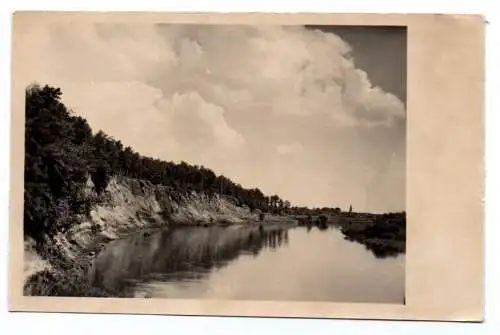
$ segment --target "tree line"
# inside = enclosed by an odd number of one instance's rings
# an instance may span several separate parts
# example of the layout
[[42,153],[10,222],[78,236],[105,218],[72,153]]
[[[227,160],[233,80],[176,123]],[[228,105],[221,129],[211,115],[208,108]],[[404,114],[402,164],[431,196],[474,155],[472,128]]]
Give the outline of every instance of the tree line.
[[217,175],[211,170],[203,166],[193,165],[183,162],[178,164],[140,155],[129,146],[125,146],[119,141],[101,131],[94,133],[85,118],[77,116],[61,102],[62,92],[59,87],[32,85],[26,89],[25,104],[26,111],[25,130],[25,157],[24,230],[26,235],[36,238],[70,227],[72,214],[84,214],[89,212],[91,204],[83,194],[83,190],[90,175],[97,193],[102,193],[112,176],[119,175],[148,181],[156,185],[170,186],[176,190],[185,192],[194,191],[214,195],[229,197],[239,206],[247,206],[252,211],[257,210],[270,213],[298,212],[299,207],[291,207],[290,202],[282,199],[277,195],[266,196],[259,188],[246,189],[223,175]]

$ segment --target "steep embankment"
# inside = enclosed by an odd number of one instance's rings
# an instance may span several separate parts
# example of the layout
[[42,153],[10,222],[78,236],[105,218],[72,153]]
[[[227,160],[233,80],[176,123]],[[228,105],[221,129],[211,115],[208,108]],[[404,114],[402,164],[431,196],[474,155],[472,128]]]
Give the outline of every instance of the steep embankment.
[[[230,198],[193,192],[180,192],[168,187],[155,185],[145,181],[115,176],[108,184],[102,195],[97,195],[89,178],[85,192],[87,198],[92,200],[94,204],[88,216],[67,219],[77,220],[78,224],[73,225],[69,230],[59,232],[51,238],[47,238],[41,250],[35,251],[31,242],[25,241],[25,293],[38,295],[67,294],[68,292],[60,293],[61,287],[53,287],[54,281],[75,280],[75,275],[80,281],[84,281],[79,272],[85,272],[94,256],[109,242],[138,230],[178,224],[203,225],[235,223],[258,220],[258,215],[247,208],[238,206]],[[49,282],[52,286],[46,287]]]
[[[101,130],[95,133],[83,117],[77,116],[62,103],[62,89],[49,86],[30,85],[26,90],[25,103],[25,154],[23,231],[26,242],[26,256],[25,273],[28,278],[27,292],[38,281],[42,282],[43,294],[76,294],[74,288],[56,287],[59,282],[83,282],[75,286],[81,287],[80,293],[87,293],[88,285],[80,274],[86,267],[86,262],[106,243],[135,229],[175,223],[195,224],[231,223],[254,218],[247,208],[278,213],[288,203],[276,195],[266,196],[257,188],[248,189],[202,166],[188,164],[184,162],[176,163],[142,155]],[[37,242],[30,247],[30,238]],[[112,178],[118,175],[130,178]],[[76,277],[68,280],[68,275]]]
[[114,239],[138,228],[142,228],[172,224],[198,224],[223,222],[234,223],[255,218],[255,214],[250,213],[248,209],[237,206],[227,198],[214,195],[199,194],[194,192],[188,193],[182,193],[171,188],[162,186],[156,186],[146,181],[123,178],[113,178],[109,183],[105,191],[103,198],[91,211],[89,216],[67,233],[73,242],[87,249],[90,242],[97,236],[109,239]]

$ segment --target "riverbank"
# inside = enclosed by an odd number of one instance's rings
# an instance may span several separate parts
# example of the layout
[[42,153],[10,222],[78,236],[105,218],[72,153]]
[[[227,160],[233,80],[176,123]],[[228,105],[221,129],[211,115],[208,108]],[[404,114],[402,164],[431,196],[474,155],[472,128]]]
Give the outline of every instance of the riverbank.
[[406,252],[406,215],[403,211],[399,213],[373,214],[369,213],[338,213],[333,215],[297,216],[296,218],[301,226],[316,227],[321,230],[325,230],[332,226],[338,227],[347,240],[356,242],[362,244],[378,258],[382,258],[390,256],[394,256]]
[[102,194],[98,196],[95,192],[91,180],[87,182],[85,192],[87,199],[92,199],[93,206],[88,216],[70,217],[65,219],[79,222],[66,231],[60,231],[35,245],[30,241],[25,244],[25,280],[24,291],[25,295],[47,296],[122,296],[125,292],[115,292],[95,287],[88,277],[88,271],[95,257],[111,242],[137,233],[150,234],[159,229],[168,229],[179,226],[197,226],[201,227],[224,226],[249,226],[254,225],[256,229],[272,229],[285,225],[313,225],[323,230],[333,226],[339,227],[346,239],[363,244],[378,257],[385,257],[405,252],[406,227],[405,216],[401,214],[389,214],[379,215],[373,214],[339,213],[335,215],[305,216],[264,214],[264,218],[261,222],[262,213],[236,204],[231,198],[190,192],[183,193],[167,187],[155,185],[145,181],[121,177],[116,177],[111,180]]
[[376,257],[383,258],[400,254],[406,252],[406,217],[405,213],[390,213],[386,214],[373,215],[369,222],[357,221],[353,220],[342,226],[341,230],[347,240],[355,241],[364,245],[369,250],[373,252]]
[[61,218],[79,222],[66,231],[60,231],[50,237],[46,236],[36,244],[27,240],[25,244],[25,277],[24,294],[42,296],[116,296],[118,292],[109,292],[93,287],[87,277],[87,272],[94,258],[109,242],[140,232],[147,234],[154,230],[177,226],[205,226],[256,225],[269,226],[294,222],[293,218],[286,216],[265,214],[262,222],[259,212],[252,212],[248,207],[236,205],[232,198],[193,192],[183,193],[167,187],[154,185],[146,181],[115,176],[108,184],[104,192],[98,196],[95,192],[92,183],[89,179],[84,193],[94,204],[88,216]]

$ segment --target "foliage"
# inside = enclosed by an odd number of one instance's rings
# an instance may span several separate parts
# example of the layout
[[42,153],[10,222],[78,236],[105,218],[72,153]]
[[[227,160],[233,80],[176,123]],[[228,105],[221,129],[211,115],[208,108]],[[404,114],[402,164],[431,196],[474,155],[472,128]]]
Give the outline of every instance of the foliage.
[[92,173],[91,176],[95,189],[98,194],[101,194],[102,192],[106,187],[109,181],[109,175],[106,167],[104,164],[100,164]]
[[62,94],[61,89],[48,86],[33,85],[26,89],[25,159],[24,228],[25,234],[38,240],[45,234],[52,234],[70,225],[69,218],[75,214],[87,214],[90,209],[89,200],[82,196],[88,177],[92,179],[95,190],[98,194],[103,192],[112,176],[119,175],[148,181],[156,185],[170,186],[179,191],[187,192],[191,191],[202,192],[213,196],[217,195],[231,197],[238,206],[247,206],[252,211],[256,210],[278,214],[290,211],[290,202],[282,200],[278,195],[265,196],[258,188],[247,189],[225,177],[202,166],[192,165],[182,162],[178,164],[140,155],[128,146],[100,131],[94,134],[85,119],[75,115],[61,102]]
[[25,156],[24,228],[26,234],[38,239],[42,233],[51,233],[63,223],[58,220],[61,212],[68,211],[79,213],[86,207],[81,203],[80,194],[85,184],[88,165],[88,154],[86,150],[92,137],[90,128],[85,120],[79,117],[71,116],[69,111],[60,101],[62,93],[57,88],[32,86],[27,89],[26,94]]
[[327,222],[327,217],[323,214],[318,217],[318,222],[323,224]]
[[54,271],[44,270],[35,274],[28,278],[24,286],[24,295],[31,296],[50,296],[73,297],[126,297],[128,292],[112,291],[94,284],[92,281],[82,269],[76,267],[72,267],[67,269]]
[[342,227],[342,232],[348,240],[356,241],[363,244],[374,253],[376,257],[381,257],[394,256],[405,252],[406,232],[406,212],[399,213],[387,213],[377,215],[371,224],[349,224]]

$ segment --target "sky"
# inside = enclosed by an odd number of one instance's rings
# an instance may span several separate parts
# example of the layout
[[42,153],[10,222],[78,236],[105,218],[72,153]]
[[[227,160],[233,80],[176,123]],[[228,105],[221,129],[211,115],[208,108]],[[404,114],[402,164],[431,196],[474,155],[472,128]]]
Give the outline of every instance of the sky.
[[100,129],[142,154],[171,161],[202,165],[226,176],[245,187],[257,187],[267,194],[277,194],[297,206],[347,208],[352,204],[354,210],[378,212],[405,210],[406,68],[406,30],[394,28],[271,26],[132,24],[96,24],[73,22],[48,24],[21,36],[17,41],[28,51],[22,62],[33,81],[62,88],[64,103],[78,115],[85,117],[95,131]]

